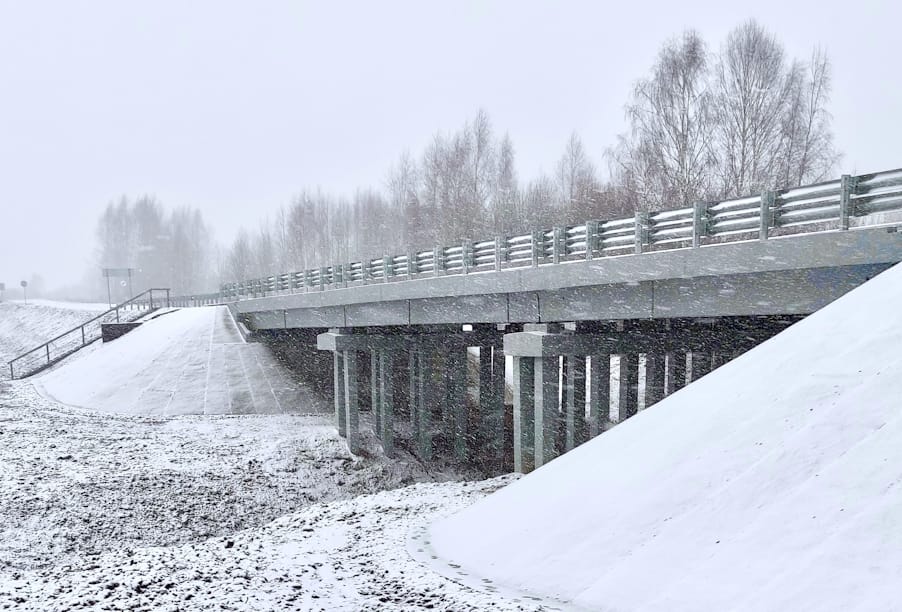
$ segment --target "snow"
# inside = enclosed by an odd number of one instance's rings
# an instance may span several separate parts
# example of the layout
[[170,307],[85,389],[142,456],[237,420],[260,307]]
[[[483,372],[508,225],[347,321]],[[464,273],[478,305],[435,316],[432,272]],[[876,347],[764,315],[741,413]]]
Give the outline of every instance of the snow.
[[28,382],[0,383],[0,610],[60,610],[64,609],[245,610],[278,609],[323,610],[543,610],[541,603],[503,596],[489,589],[475,589],[441,576],[406,552],[409,534],[423,531],[430,521],[462,507],[507,483],[511,477],[472,483],[432,482],[395,489],[401,485],[437,477],[414,462],[350,456],[328,419],[319,415],[186,416],[163,418],[105,414],[60,406],[39,396]]
[[[5,366],[10,359],[96,316],[98,305],[90,304],[30,300],[27,305],[21,302],[11,301],[0,302],[0,367],[0,377],[8,377],[8,370]],[[106,310],[106,304],[100,311]]]
[[133,331],[94,350],[67,360],[62,366],[37,378],[36,386],[47,397],[68,405],[112,413],[172,415],[203,414],[257,414],[297,412],[302,405],[309,412],[329,412],[331,407],[293,382],[289,374],[262,345],[244,343],[225,306],[166,310],[151,314],[151,319]]
[[902,324],[902,266],[896,266],[767,342],[597,438],[430,528],[431,544],[438,558],[500,585],[596,610],[896,610],[902,597],[902,471],[899,450],[902,439]]

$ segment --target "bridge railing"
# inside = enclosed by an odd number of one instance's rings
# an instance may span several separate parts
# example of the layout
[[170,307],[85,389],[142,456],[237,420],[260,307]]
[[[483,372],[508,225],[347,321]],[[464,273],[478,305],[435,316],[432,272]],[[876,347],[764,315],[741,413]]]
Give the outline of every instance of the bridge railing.
[[535,231],[529,234],[463,242],[459,244],[312,269],[226,284],[221,287],[222,300],[231,301],[274,294],[336,289],[354,285],[408,280],[418,278],[554,264],[570,261],[701,246],[725,242],[769,238],[791,234],[844,230],[874,224],[873,214],[902,211],[902,169],[857,176],[845,175],[839,179],[790,189],[769,191],[756,195],[716,202],[700,202],[691,207],[649,213],[640,211],[630,218],[609,220],[592,220],[583,224]]
[[116,305],[79,325],[20,355],[8,362],[9,371],[11,379],[23,378],[37,373],[101,338],[103,323],[132,322],[161,307],[169,307],[169,289],[154,288],[146,291],[122,303]]

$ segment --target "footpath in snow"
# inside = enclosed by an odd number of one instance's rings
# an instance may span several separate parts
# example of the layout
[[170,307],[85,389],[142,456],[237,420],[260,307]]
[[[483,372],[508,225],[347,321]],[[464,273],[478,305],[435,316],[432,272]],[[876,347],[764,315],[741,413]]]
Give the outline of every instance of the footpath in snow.
[[47,397],[68,405],[110,413],[156,415],[218,414],[274,414],[298,412],[329,412],[328,404],[299,386],[263,345],[243,342],[225,306],[176,310],[157,316],[128,334],[67,361],[60,367],[35,379],[38,389]]
[[512,588],[556,598],[592,610],[821,610],[892,610],[902,603],[902,319],[902,266],[896,266],[767,342],[601,436],[431,528],[431,544],[437,556],[470,573]]

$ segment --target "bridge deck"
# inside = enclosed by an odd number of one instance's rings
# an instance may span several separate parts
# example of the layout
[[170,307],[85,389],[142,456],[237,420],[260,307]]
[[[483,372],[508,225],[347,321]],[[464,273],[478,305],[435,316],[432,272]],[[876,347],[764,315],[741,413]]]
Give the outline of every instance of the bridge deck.
[[902,235],[885,227],[817,233],[638,254],[468,274],[457,274],[369,284],[359,283],[336,289],[288,293],[238,301],[236,310],[249,316],[254,328],[335,327],[461,323],[498,323],[647,318],[704,317],[812,313],[902,259]]

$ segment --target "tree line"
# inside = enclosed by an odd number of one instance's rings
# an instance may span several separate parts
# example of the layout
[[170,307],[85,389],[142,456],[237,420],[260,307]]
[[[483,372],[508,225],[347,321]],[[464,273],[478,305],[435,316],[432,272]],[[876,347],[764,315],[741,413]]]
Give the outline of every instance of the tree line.
[[823,50],[815,49],[807,60],[791,59],[775,36],[753,20],[734,28],[717,50],[711,50],[697,32],[689,30],[663,44],[648,74],[635,83],[625,107],[628,130],[603,154],[603,171],[592,161],[577,132],[570,135],[551,173],[523,179],[517,174],[515,146],[507,133],[497,133],[487,112],[480,110],[457,130],[436,133],[422,152],[403,152],[387,171],[384,184],[337,196],[318,189],[304,189],[254,231],[242,230],[222,252],[200,246],[209,244],[207,226],[199,212],[183,208],[167,214],[152,197],[109,204],[98,226],[99,258],[105,261],[134,261],[150,284],[159,282],[182,293],[209,287],[211,278],[225,282],[376,257],[498,235],[507,235],[594,219],[623,218],[638,212],[689,206],[696,201],[717,200],[818,181],[832,174],[839,158],[833,143],[828,103],[831,85],[829,60]]

